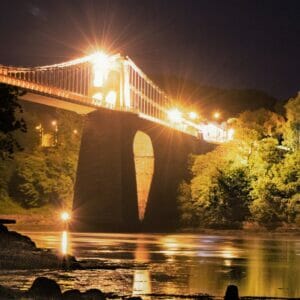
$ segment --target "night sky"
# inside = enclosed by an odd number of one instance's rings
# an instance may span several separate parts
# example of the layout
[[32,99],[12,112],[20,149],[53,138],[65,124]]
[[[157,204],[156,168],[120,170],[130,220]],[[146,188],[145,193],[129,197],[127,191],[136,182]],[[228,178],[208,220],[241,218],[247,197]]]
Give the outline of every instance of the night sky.
[[34,1],[18,0],[0,0],[0,31],[1,37],[0,64],[8,65],[42,65],[60,62],[90,53],[98,47],[112,53],[119,52],[130,57],[148,74],[162,74],[175,75],[188,80],[192,79],[201,85],[209,85],[219,87],[260,89],[278,98],[285,99],[295,95],[300,88],[300,1],[284,0],[257,1],[229,0],[165,0],[125,0],[121,1],[113,0],[60,0]]

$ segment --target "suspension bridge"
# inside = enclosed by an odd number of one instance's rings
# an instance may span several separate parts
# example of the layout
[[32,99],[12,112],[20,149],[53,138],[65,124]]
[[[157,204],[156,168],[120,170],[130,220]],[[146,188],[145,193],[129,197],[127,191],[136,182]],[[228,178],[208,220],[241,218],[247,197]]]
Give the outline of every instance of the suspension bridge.
[[223,128],[213,125],[200,124],[182,114],[179,110],[175,109],[175,104],[173,100],[138,68],[130,58],[117,55],[108,56],[100,51],[94,54],[70,61],[52,65],[25,68],[21,67],[0,66],[0,82],[18,87],[26,90],[27,94],[22,99],[75,111],[79,113],[85,114],[99,108],[103,108],[135,113],[141,118],[173,128],[194,136],[200,136],[211,142],[223,142],[231,138],[232,134]]
[[179,183],[188,176],[187,160],[190,154],[205,153],[212,150],[215,144],[232,139],[231,132],[212,124],[201,124],[176,109],[174,101],[139,69],[130,58],[117,55],[106,55],[101,52],[59,64],[28,68],[0,66],[0,82],[24,89],[26,92],[22,99],[69,110],[86,115],[82,135],[74,190],[73,209],[73,230],[83,231],[166,230],[177,225],[177,204],[176,200]]

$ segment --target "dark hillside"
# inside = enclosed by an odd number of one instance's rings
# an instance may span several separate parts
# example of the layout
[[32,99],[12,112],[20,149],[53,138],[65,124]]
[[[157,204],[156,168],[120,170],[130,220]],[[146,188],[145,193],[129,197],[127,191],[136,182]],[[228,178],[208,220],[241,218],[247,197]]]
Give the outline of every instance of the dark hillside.
[[185,108],[198,110],[199,114],[203,115],[204,117],[209,118],[215,110],[221,111],[224,118],[232,117],[246,110],[255,110],[261,108],[263,108],[274,111],[280,109],[279,100],[262,91],[247,89],[227,89],[208,86],[201,86],[194,82],[185,80],[172,76],[168,77],[156,76],[152,76],[153,80],[160,86],[170,95],[176,100],[177,98],[179,103],[184,103],[183,105]]

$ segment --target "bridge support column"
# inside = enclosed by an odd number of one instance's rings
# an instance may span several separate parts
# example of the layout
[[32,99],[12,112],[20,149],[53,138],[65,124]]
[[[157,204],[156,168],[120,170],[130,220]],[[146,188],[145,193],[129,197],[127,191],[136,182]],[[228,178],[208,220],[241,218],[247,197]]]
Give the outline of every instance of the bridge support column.
[[[136,189],[134,165],[132,144],[133,134],[130,128],[129,119],[136,116],[108,110],[99,110],[88,114],[83,133],[81,145],[75,186],[73,207],[74,223],[74,229],[80,231],[127,231],[136,230],[138,226],[137,196]],[[126,116],[126,123],[123,121]]]

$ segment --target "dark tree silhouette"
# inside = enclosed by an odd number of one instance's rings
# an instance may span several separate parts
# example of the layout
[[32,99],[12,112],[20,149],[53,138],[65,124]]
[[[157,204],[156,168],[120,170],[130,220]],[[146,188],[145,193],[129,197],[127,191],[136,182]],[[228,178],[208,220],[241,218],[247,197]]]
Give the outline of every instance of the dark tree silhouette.
[[20,115],[23,111],[21,106],[18,102],[18,97],[23,95],[25,92],[18,89],[18,88],[4,84],[0,84],[0,159],[12,159],[15,152],[22,150],[21,144],[19,144],[15,135],[16,132],[27,132],[26,124],[24,120]]

